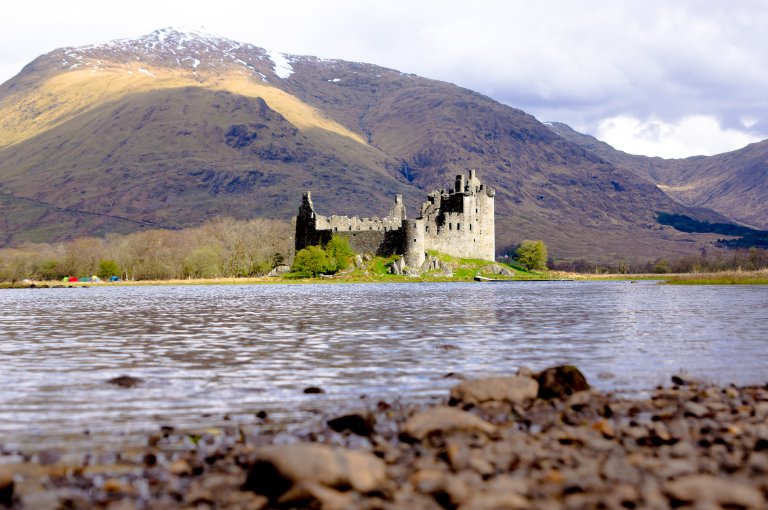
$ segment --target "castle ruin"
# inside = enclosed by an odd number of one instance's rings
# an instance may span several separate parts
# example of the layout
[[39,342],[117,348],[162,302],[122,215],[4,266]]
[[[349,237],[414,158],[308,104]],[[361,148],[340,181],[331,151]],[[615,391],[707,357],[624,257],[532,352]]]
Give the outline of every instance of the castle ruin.
[[406,266],[419,271],[426,262],[426,250],[434,250],[456,257],[495,260],[494,200],[495,190],[480,182],[474,170],[470,170],[468,178],[463,175],[457,175],[453,189],[433,191],[422,205],[419,218],[408,220],[401,195],[397,195],[395,203],[385,218],[365,218],[342,216],[322,216],[315,212],[309,190],[304,194],[295,223],[296,230],[295,243],[296,252],[310,245],[326,244],[334,234],[347,237],[351,248],[358,253],[371,253],[383,256],[397,254],[402,255]]

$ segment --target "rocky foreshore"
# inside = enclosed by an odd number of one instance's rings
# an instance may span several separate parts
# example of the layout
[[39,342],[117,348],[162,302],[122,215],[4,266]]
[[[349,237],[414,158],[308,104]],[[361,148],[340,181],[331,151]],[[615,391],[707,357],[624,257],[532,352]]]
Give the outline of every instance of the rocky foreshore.
[[514,376],[462,381],[441,404],[407,404],[407,400],[379,401],[374,407],[327,417],[291,433],[271,425],[269,416],[261,414],[262,425],[193,432],[166,428],[147,438],[146,447],[83,457],[76,465],[43,454],[1,453],[17,461],[0,466],[0,507],[41,509],[74,508],[145,509],[190,508],[254,509],[273,508],[371,509],[376,508],[429,509],[631,509],[635,508],[758,509],[768,506],[768,386],[737,387],[711,385],[674,377],[671,386],[652,390],[647,398],[632,399],[590,389],[580,372],[572,367],[555,367],[536,374],[525,371]]

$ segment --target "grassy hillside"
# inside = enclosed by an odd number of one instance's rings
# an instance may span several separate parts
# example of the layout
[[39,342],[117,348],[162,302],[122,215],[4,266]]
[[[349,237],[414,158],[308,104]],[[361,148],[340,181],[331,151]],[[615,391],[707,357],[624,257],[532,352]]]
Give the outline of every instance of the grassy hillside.
[[555,258],[576,258],[597,252],[604,258],[680,256],[713,243],[716,235],[683,233],[655,221],[658,211],[714,221],[724,218],[680,206],[646,180],[620,169],[575,143],[556,135],[529,115],[462,88],[372,65],[289,56],[294,74],[278,78],[264,49],[210,37],[196,38],[168,31],[133,40],[85,48],[66,48],[38,58],[13,79],[0,86],[0,195],[7,220],[0,243],[13,244],[28,240],[55,240],[156,226],[175,227],[197,225],[215,216],[289,218],[295,214],[302,192],[310,189],[319,214],[384,215],[396,194],[403,194],[410,218],[417,216],[421,202],[430,189],[450,186],[454,176],[476,167],[480,178],[496,189],[497,248],[511,249],[523,238],[543,238]]

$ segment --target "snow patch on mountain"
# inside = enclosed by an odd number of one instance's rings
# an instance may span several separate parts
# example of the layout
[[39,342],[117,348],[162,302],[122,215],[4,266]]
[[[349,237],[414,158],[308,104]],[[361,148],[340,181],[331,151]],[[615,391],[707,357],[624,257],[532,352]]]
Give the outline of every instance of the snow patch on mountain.
[[267,55],[274,64],[273,69],[276,75],[282,79],[285,79],[291,76],[294,72],[291,62],[286,58],[285,54],[270,50],[268,50]]
[[60,54],[62,58],[60,66],[64,69],[76,69],[75,64],[91,67],[96,65],[97,59],[103,59],[108,67],[112,64],[129,64],[132,70],[141,69],[183,68],[195,73],[203,73],[207,71],[226,71],[236,65],[246,74],[265,83],[275,79],[275,75],[281,79],[288,79],[294,72],[293,64],[305,60],[322,61],[314,57],[301,57],[273,51],[268,51],[248,43],[241,43],[215,35],[202,27],[185,27],[164,28],[136,38],[115,40],[102,44],[63,48]]

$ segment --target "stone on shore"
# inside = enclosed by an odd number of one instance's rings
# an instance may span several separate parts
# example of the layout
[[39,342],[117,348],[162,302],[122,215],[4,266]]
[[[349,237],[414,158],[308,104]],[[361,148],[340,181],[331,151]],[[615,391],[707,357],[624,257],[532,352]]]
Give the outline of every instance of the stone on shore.
[[299,482],[294,485],[278,499],[277,503],[282,506],[301,507],[318,507],[324,510],[346,510],[354,508],[355,496],[353,493],[346,493],[329,488],[314,482]]
[[478,432],[489,434],[494,434],[497,429],[494,425],[466,411],[447,406],[437,406],[418,413],[407,420],[402,427],[401,431],[403,437],[420,441],[433,434],[446,434],[459,431]]
[[480,272],[484,274],[490,274],[506,276],[514,276],[514,271],[507,267],[503,266],[499,264],[489,264],[480,268]]
[[279,265],[272,269],[267,275],[269,277],[279,277],[290,272],[291,269],[290,266],[284,265]]
[[368,493],[383,489],[387,479],[385,463],[371,453],[314,443],[300,443],[291,445],[263,447],[256,451],[255,460],[251,466],[243,488],[266,496],[274,502],[298,484],[313,484],[335,489],[350,488],[361,493]]
[[730,508],[737,508],[754,509],[765,508],[765,500],[759,490],[752,486],[733,480],[728,480],[709,475],[699,474],[694,474],[666,483],[665,490],[674,505],[679,507],[681,503],[695,503],[697,507],[708,508],[714,505]]
[[466,405],[478,405],[488,402],[504,402],[520,405],[535,399],[539,391],[539,385],[537,381],[527,376],[509,376],[505,377],[491,377],[464,381],[451,389],[451,404],[460,403]]
[[10,507],[13,503],[15,484],[13,474],[7,469],[3,467],[0,467],[0,506]]
[[567,365],[563,365],[545,369],[536,375],[539,386],[538,391],[538,398],[550,400],[551,399],[563,399],[577,392],[591,389],[585,377],[579,369],[574,366]]
[[360,411],[333,418],[327,422],[328,426],[334,431],[339,432],[349,431],[360,436],[369,436],[373,433],[375,424],[375,418],[372,413],[365,411]]
[[131,388],[143,382],[144,381],[140,378],[128,375],[122,375],[108,380],[107,381],[108,384],[112,384],[120,387],[127,388]]

